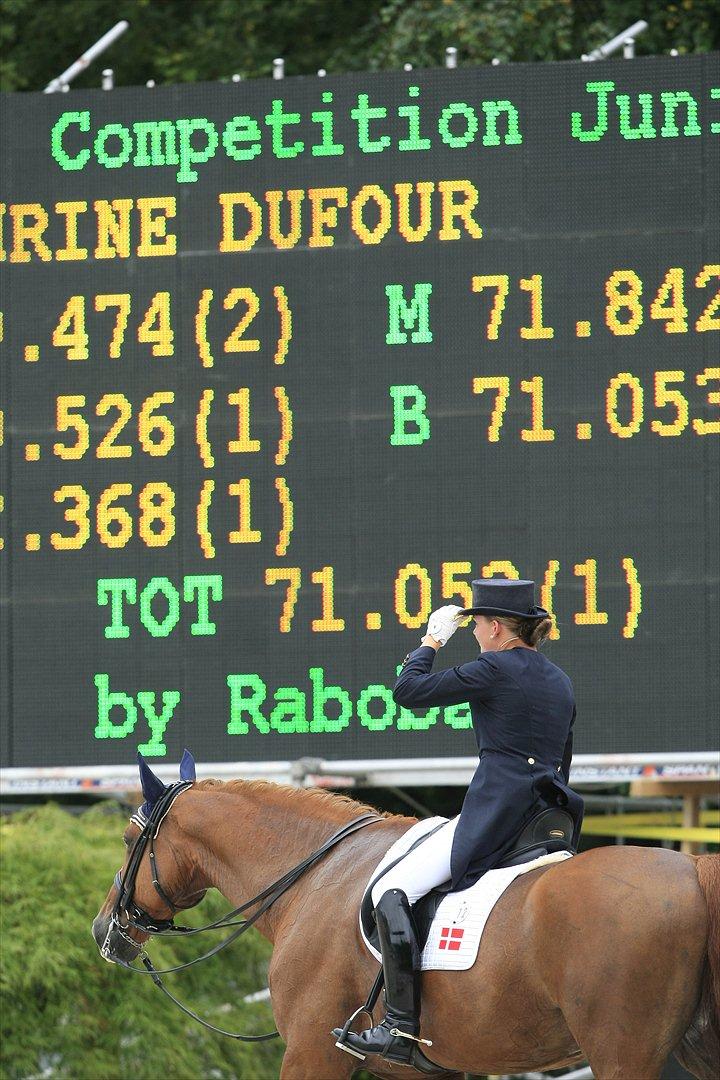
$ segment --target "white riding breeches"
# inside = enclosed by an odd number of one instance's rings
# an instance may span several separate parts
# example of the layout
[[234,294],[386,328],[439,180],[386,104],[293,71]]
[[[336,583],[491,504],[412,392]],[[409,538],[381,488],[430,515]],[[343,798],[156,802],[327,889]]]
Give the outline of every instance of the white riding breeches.
[[375,907],[381,897],[388,889],[399,889],[405,892],[411,905],[435,887],[451,878],[450,859],[454,834],[459,819],[458,815],[421,843],[381,877],[372,888],[372,902]]

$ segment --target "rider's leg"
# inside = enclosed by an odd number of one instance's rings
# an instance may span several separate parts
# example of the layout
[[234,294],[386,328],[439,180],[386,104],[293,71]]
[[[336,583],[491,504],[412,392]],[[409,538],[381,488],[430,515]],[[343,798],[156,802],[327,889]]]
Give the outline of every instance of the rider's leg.
[[451,878],[450,859],[453,840],[459,817],[456,817],[424,841],[381,877],[375,884],[372,890],[373,907],[376,907],[381,896],[389,889],[400,889],[406,894],[411,905],[415,903],[432,889]]
[[[399,865],[382,877],[372,890],[382,956],[385,987],[386,1016],[380,1024],[358,1034],[349,1031],[344,1042],[362,1054],[379,1054],[393,1062],[410,1065],[419,1035],[420,1001],[420,954],[410,905],[437,885],[441,884],[450,877],[450,852],[457,819],[454,819],[407,856]],[[341,1034],[341,1029],[335,1029],[336,1038]]]
[[364,1054],[381,1054],[388,1060],[409,1065],[419,1029],[420,999],[420,956],[408,898],[402,890],[390,889],[383,894],[376,905],[375,912],[382,955],[385,986],[385,1016],[380,1024],[359,1034],[349,1033],[346,1040],[350,1046]]

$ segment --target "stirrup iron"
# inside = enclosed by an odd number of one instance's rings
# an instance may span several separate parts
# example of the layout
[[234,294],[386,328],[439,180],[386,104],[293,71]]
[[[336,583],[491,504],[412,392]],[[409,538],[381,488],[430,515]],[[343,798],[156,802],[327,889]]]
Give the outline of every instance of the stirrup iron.
[[344,1041],[348,1034],[355,1020],[360,1014],[365,1013],[370,1019],[371,1027],[373,1023],[372,1011],[368,1008],[367,1002],[353,1012],[343,1027],[342,1031],[335,1043],[336,1047],[361,1060],[362,1061],[366,1060],[366,1055],[347,1045]]
[[384,980],[384,975],[382,967],[374,981],[365,1003],[353,1012],[343,1027],[340,1035],[335,1044],[336,1047],[364,1061],[367,1056],[348,1046],[344,1042],[356,1017],[363,1013],[369,1017],[371,1028],[374,1023],[372,1010],[378,999]]

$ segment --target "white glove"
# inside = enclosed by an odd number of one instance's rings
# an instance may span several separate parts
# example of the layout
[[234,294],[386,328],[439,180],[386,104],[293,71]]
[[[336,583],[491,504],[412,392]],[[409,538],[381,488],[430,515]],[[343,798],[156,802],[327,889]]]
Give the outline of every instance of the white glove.
[[431,613],[427,629],[427,635],[431,636],[443,646],[444,646],[460,625],[457,616],[463,609],[456,605],[446,605]]

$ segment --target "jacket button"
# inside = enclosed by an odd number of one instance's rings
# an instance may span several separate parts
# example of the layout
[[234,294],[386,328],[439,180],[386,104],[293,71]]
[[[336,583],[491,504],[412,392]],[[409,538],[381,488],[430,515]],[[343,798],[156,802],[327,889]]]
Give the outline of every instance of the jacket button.
[[535,763],[535,759],[533,757],[529,757],[527,760],[529,764],[533,765]]

